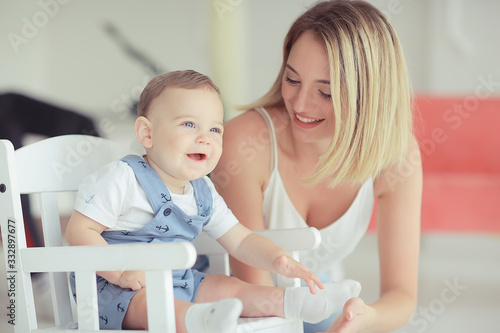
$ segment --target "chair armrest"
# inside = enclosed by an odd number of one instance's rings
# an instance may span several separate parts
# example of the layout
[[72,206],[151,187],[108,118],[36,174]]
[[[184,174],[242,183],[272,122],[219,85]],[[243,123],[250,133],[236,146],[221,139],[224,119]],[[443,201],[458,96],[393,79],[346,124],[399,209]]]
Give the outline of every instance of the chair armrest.
[[[196,250],[190,242],[176,242],[174,243],[136,244],[122,244],[98,246],[67,246],[43,248],[31,248],[21,249],[22,264],[24,272],[49,272],[96,271],[131,270],[149,270],[154,271],[163,270],[186,269],[192,267],[196,260]],[[158,260],[159,256],[163,260]]]
[[174,303],[171,270],[191,268],[196,260],[196,250],[190,242],[176,242],[174,243],[136,244],[124,244],[97,246],[68,246],[41,248],[29,248],[21,249],[22,268],[25,273],[38,272],[69,272],[74,271],[76,276],[76,290],[78,297],[77,307],[78,325],[80,330],[95,331],[99,329],[99,323],[97,305],[97,296],[95,272],[100,271],[127,270],[146,270],[147,297],[149,325],[150,331],[175,331],[175,316],[173,311]]

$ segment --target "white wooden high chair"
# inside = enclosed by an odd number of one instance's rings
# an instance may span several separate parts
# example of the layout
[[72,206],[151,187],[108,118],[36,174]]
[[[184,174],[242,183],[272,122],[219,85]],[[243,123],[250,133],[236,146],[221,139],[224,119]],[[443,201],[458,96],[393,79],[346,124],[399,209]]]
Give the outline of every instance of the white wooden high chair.
[[[9,294],[7,319],[12,321],[16,333],[41,332],[99,332],[95,271],[104,270],[146,270],[149,332],[175,332],[175,320],[173,306],[172,270],[192,267],[195,262],[197,252],[194,246],[187,242],[99,246],[64,246],[57,199],[57,192],[75,192],[85,176],[106,164],[133,152],[105,139],[82,135],[67,135],[43,140],[15,151],[9,140],[0,140],[0,222],[4,255],[6,265]],[[38,193],[40,200],[40,210],[45,247],[27,247],[21,205],[20,194]],[[297,258],[297,251],[314,249],[320,244],[319,232],[313,228],[280,231],[261,232]],[[40,329],[37,321],[31,273],[49,272],[51,300],[53,308],[55,327]],[[250,332],[303,332],[301,321],[270,317],[266,318],[241,318],[237,333]],[[201,235],[195,244],[198,252],[210,256],[210,273],[229,273],[229,262],[227,254],[218,243],[205,235]],[[75,306],[68,284],[68,274],[71,270],[75,272],[78,302]],[[279,284],[298,285],[300,281],[278,278]],[[150,253],[159,251],[164,254],[160,263]]]

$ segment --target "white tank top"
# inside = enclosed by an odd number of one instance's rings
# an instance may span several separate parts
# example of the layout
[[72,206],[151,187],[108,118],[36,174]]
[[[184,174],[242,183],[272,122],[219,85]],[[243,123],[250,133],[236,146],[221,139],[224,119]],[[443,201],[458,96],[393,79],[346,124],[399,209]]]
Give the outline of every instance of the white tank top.
[[[316,250],[300,253],[300,262],[326,281],[335,281],[343,278],[343,272],[341,262],[347,255],[351,253],[367,230],[371,217],[374,203],[373,186],[373,181],[371,178],[363,183],[350,207],[338,220],[324,228],[319,230],[322,238],[321,244]],[[268,185],[263,194],[263,211],[266,228],[271,229],[304,228],[309,226],[298,212],[289,198],[278,170],[278,153],[274,125],[269,115],[265,109],[261,108],[256,110],[263,116],[269,130],[271,153],[271,173]]]

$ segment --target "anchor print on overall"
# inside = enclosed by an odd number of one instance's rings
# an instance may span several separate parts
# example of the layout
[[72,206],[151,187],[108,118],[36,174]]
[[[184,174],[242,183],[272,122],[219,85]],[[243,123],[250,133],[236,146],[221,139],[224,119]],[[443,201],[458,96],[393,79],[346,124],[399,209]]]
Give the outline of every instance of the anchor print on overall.
[[[170,193],[156,172],[141,157],[134,155],[128,155],[121,160],[128,163],[134,172],[137,179],[146,193],[155,213],[155,217],[146,225],[140,229],[129,231],[105,231],[101,234],[108,244],[141,243],[192,241],[199,236],[203,227],[208,221],[211,215],[212,205],[212,195],[206,182],[202,179],[191,181],[198,208],[198,215],[188,215],[173,203]],[[120,325],[129,302],[135,292],[129,289],[122,289],[108,282],[98,275],[97,282],[100,324],[101,328],[111,328],[111,321],[115,322],[119,317]],[[175,298],[193,302],[195,294],[195,278],[198,282],[203,279],[204,274],[190,269],[172,271]],[[160,261],[163,255],[159,253],[156,255]]]

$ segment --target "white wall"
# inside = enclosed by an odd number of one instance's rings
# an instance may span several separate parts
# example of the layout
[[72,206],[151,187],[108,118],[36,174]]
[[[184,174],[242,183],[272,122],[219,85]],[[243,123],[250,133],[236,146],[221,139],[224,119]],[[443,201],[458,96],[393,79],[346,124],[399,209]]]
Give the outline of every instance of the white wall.
[[[206,28],[208,24],[203,1],[149,1],[147,5],[140,1],[67,1],[64,5],[55,0],[17,2],[2,0],[0,15],[2,37],[1,42],[3,68],[0,83],[1,90],[21,89],[33,94],[76,106],[93,114],[111,111],[111,106],[116,99],[127,100],[126,96],[135,92],[137,84],[141,86],[151,76],[143,66],[126,56],[119,46],[104,32],[103,24],[108,21],[114,23],[132,43],[152,59],[156,65],[167,70],[185,68],[191,68],[206,72],[210,69],[210,59],[205,56],[208,46]],[[7,38],[9,32],[22,37],[27,36],[26,43],[14,44]],[[39,3],[50,4],[52,15],[42,24],[45,10]],[[36,32],[27,35],[26,21],[35,22]]]
[[[118,121],[124,118],[131,96],[136,97],[151,75],[142,65],[128,57],[103,30],[103,24],[107,21],[114,23],[132,43],[147,55],[159,68],[167,70],[191,68],[212,76],[221,87],[227,110],[232,110],[234,105],[248,103],[261,96],[270,86],[276,77],[280,64],[283,37],[291,23],[314,0],[155,0],[143,1],[121,0],[94,0],[80,1],[56,0],[24,1],[0,0],[0,91],[19,91],[72,108],[98,118],[107,117]],[[404,45],[416,92],[443,94],[472,94],[481,78],[489,80],[492,94],[500,95],[500,48],[498,36],[500,21],[496,16],[500,11],[500,1],[490,0],[469,1],[459,0],[372,0],[371,2],[390,15]]]
[[[423,90],[449,94],[475,94],[476,88],[481,85],[487,86],[489,91],[496,96],[500,96],[500,39],[499,35],[500,29],[500,21],[497,16],[500,12],[500,1],[492,0],[471,1],[459,0],[448,0],[432,1],[428,0],[430,24],[428,52],[429,64],[425,68],[428,73],[427,79],[424,83]],[[485,79],[491,84],[484,84]]]

